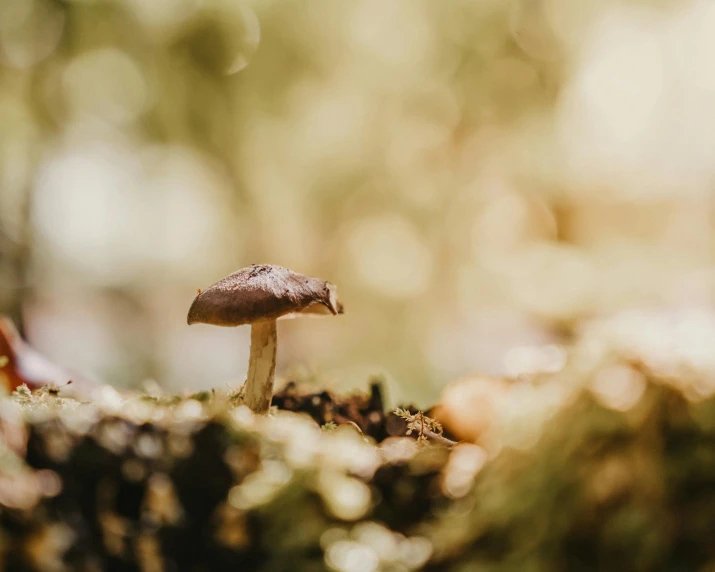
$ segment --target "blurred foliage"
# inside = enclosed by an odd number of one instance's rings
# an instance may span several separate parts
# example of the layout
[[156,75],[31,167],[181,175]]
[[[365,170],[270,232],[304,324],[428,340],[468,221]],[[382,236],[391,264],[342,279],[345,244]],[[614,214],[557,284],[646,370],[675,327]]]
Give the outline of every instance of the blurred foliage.
[[641,570],[708,569],[715,557],[705,537],[713,523],[711,475],[713,433],[710,421],[715,403],[712,399],[692,406],[678,390],[651,383],[637,406],[627,412],[613,411],[586,394],[552,420],[536,448],[527,452],[508,451],[492,464],[486,466],[465,503],[474,509],[447,519],[444,530],[436,529],[435,546],[440,546],[447,560],[455,562],[454,570],[508,570],[519,569],[548,570]]
[[181,0],[3,0],[0,15],[0,311],[25,320],[28,337],[55,361],[116,384],[135,385],[147,377],[174,388],[242,378],[245,354],[235,350],[248,334],[186,328],[182,320],[194,291],[251,262],[275,262],[337,283],[349,311],[338,324],[285,323],[279,370],[297,362],[301,376],[345,386],[362,384],[368,374],[384,373],[396,401],[407,396],[427,405],[447,381],[474,370],[503,371],[504,353],[511,347],[568,338],[580,319],[629,307],[710,303],[713,285],[710,208],[715,122],[711,57],[715,15],[708,1],[487,0],[434,3],[427,0],[384,2]]

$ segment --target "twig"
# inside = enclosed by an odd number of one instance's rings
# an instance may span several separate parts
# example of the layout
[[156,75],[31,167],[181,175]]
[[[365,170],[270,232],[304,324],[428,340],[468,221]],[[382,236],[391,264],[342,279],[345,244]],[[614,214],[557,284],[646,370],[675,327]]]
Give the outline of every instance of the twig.
[[417,432],[417,442],[423,442],[429,439],[433,441],[444,445],[451,446],[458,444],[450,439],[445,438],[442,434],[443,429],[441,425],[438,421],[427,416],[421,410],[414,414],[405,409],[400,408],[396,408],[393,413],[407,422],[407,428],[406,435],[410,435],[414,432]]
[[[456,445],[459,443],[447,438],[442,435],[425,428],[423,428],[421,433],[424,437],[429,439],[436,443],[451,447]],[[417,426],[422,427],[418,420],[416,423]]]

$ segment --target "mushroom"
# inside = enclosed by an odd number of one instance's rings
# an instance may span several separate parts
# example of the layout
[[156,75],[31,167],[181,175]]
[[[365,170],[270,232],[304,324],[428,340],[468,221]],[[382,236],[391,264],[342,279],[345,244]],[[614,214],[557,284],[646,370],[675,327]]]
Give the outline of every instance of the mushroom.
[[271,404],[275,371],[277,342],[276,320],[304,314],[343,314],[343,305],[338,301],[335,285],[316,278],[300,274],[276,265],[257,265],[253,264],[230,275],[204,290],[199,290],[189,310],[187,320],[188,324],[200,323],[228,327],[251,324],[251,340],[249,366],[244,393],[244,403],[253,411],[260,414],[267,412]]

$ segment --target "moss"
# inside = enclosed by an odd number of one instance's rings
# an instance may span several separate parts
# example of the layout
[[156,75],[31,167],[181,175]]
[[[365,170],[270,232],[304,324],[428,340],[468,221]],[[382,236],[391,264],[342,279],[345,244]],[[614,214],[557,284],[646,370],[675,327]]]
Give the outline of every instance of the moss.
[[33,392],[23,386],[0,404],[4,441],[0,453],[0,527],[6,559],[15,570],[39,570],[54,560],[71,568],[134,569],[159,564],[168,569],[324,570],[328,566],[338,570],[349,551],[384,570],[648,570],[703,569],[715,562],[710,533],[715,526],[715,459],[715,397],[688,399],[678,386],[649,378],[642,398],[628,410],[609,409],[584,388],[561,405],[529,448],[504,448],[490,456],[474,445],[416,447],[414,438],[390,437],[382,442],[324,417],[367,411],[369,396],[352,401],[320,394],[306,399],[293,387],[277,401],[290,404],[319,403],[307,415],[283,410],[259,419],[244,407],[233,407],[229,394],[213,393],[161,397],[105,395],[92,402],[76,402],[51,389]]

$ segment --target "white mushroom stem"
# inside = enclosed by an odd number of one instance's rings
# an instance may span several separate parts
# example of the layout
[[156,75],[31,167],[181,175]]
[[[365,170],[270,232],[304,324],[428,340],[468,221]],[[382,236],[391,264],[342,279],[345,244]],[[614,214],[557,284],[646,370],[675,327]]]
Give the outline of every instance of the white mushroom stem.
[[257,414],[265,414],[269,410],[272,398],[276,363],[277,333],[276,320],[254,323],[251,327],[251,341],[249,366],[244,394],[244,404]]

